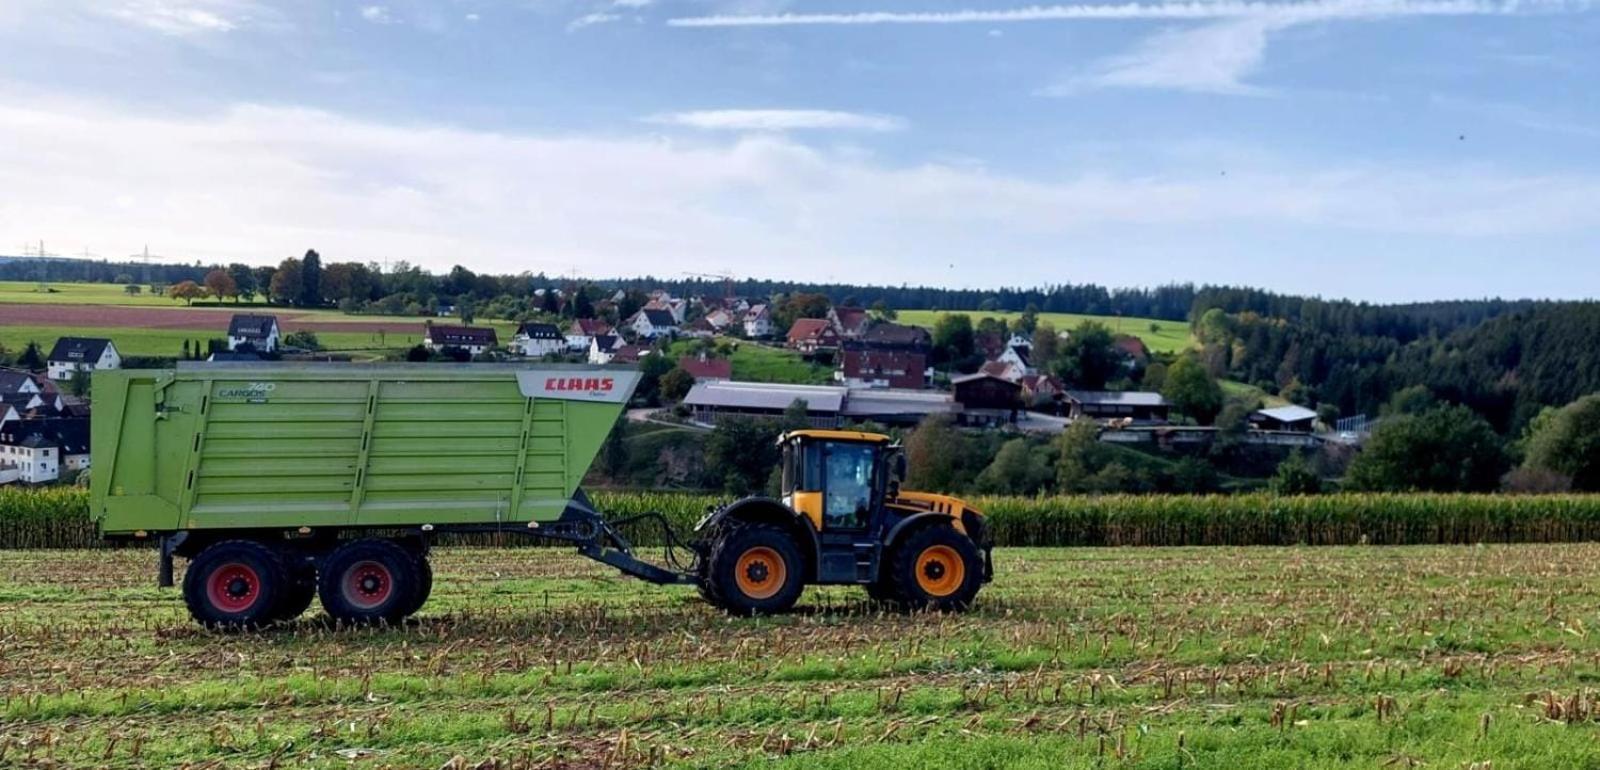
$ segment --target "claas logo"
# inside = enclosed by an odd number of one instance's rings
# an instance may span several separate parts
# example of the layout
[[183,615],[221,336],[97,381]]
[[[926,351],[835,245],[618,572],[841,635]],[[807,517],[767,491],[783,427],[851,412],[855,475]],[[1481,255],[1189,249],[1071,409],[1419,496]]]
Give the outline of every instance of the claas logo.
[[546,379],[544,384],[547,391],[570,391],[611,392],[614,387],[614,379],[609,377],[552,377]]

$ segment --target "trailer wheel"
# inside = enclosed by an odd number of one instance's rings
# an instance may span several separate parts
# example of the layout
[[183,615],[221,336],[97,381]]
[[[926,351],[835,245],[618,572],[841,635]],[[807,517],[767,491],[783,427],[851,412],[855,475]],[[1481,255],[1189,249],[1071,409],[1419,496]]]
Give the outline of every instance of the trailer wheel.
[[287,568],[289,578],[285,585],[286,589],[280,598],[278,607],[274,614],[274,619],[281,622],[293,621],[305,612],[317,595],[317,576],[315,568],[304,564]]
[[409,616],[421,609],[431,595],[433,583],[433,571],[426,555],[418,553],[413,555],[417,573],[417,584],[408,607],[404,615]]
[[913,532],[897,545],[891,555],[889,578],[903,601],[913,608],[943,611],[967,610],[982,584],[983,562],[977,548],[968,538],[948,526],[928,526]]
[[231,540],[213,544],[194,557],[184,575],[183,590],[186,604],[195,621],[209,628],[235,630],[259,628],[274,623],[289,583],[288,574],[279,555],[261,543],[242,540]]
[[396,623],[414,610],[413,604],[419,594],[419,568],[411,553],[392,541],[374,538],[348,542],[328,557],[318,580],[318,592],[325,610],[336,620],[353,624]]
[[780,613],[792,608],[803,590],[803,569],[799,551],[789,534],[781,528],[769,525],[754,524],[731,529],[713,551],[709,580],[709,591],[720,599],[717,604],[732,613],[742,615]]

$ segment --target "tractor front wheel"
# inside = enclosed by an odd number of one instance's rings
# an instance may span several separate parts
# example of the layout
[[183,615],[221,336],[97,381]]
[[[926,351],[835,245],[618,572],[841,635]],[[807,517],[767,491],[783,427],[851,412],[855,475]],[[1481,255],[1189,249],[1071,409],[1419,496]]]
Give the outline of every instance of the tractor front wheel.
[[760,524],[750,524],[728,530],[712,549],[709,568],[701,594],[733,614],[744,615],[780,613],[792,609],[804,588],[804,571],[799,550],[788,532],[778,527]]

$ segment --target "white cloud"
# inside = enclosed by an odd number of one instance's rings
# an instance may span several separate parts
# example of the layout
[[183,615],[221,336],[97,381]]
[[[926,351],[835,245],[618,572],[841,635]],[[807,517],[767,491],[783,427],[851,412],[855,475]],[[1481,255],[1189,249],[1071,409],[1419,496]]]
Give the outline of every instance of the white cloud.
[[618,7],[636,9],[643,8],[651,5],[654,0],[613,0],[613,6]]
[[1056,5],[997,10],[965,10],[942,12],[905,12],[875,11],[836,13],[727,14],[669,19],[668,25],[689,27],[918,24],[1012,23],[1046,21],[1145,20],[1213,20],[1251,18],[1275,18],[1287,21],[1435,16],[1499,15],[1526,12],[1553,12],[1588,9],[1588,0],[1363,0],[1309,0],[1302,2],[1260,2],[1256,0],[1212,0],[1208,1]]
[[[819,150],[777,133],[685,142],[651,136],[519,135],[436,126],[396,126],[311,110],[246,105],[207,116],[144,115],[122,108],[0,96],[0,189],[27,189],[0,206],[0,244],[44,239],[66,253],[88,247],[105,254],[131,253],[147,242],[168,256],[266,262],[313,246],[332,259],[407,259],[438,270],[462,261],[481,271],[578,270],[592,275],[663,274],[709,264],[737,264],[756,275],[890,282],[1009,284],[1071,279],[1125,285],[1179,280],[1252,281],[1293,243],[1308,288],[1381,287],[1395,270],[1488,243],[1521,260],[1541,235],[1575,253],[1597,244],[1600,179],[1575,173],[1518,174],[1477,167],[1311,166],[1265,162],[1232,164],[1226,177],[1199,171],[1141,175],[1041,167],[1023,176],[946,163],[891,164],[851,150]],[[1252,256],[1240,240],[1267,231],[1280,241]],[[1347,259],[1310,259],[1308,252],[1343,248]],[[1483,291],[1515,291],[1501,286],[1485,271]],[[1356,255],[1382,264],[1356,270]],[[1406,237],[1422,238],[1429,248],[1419,253]],[[249,184],[218,184],[218,179],[249,179]]]
[[568,33],[588,27],[618,21],[623,17],[617,14],[597,12],[581,16],[570,22],[567,26]]
[[377,24],[392,24],[398,21],[391,13],[387,7],[380,5],[368,5],[360,8],[360,14],[363,19],[369,22]]
[[198,0],[187,2],[175,2],[171,0],[126,0],[116,3],[108,3],[96,7],[104,14],[160,33],[175,36],[184,36],[233,31],[238,25],[236,14],[245,9],[241,3]]
[[1131,52],[1111,57],[1091,66],[1088,72],[1070,77],[1063,82],[1044,90],[1046,95],[1068,95],[1082,89],[1100,87],[1157,88],[1232,94],[1260,94],[1260,89],[1243,83],[1242,79],[1256,70],[1262,61],[1270,32],[1283,28],[1285,23],[1267,18],[1245,18],[1185,29],[1163,31],[1145,40]]
[[467,13],[464,17],[465,20],[469,22],[476,22],[480,20],[480,15],[476,13]]
[[831,129],[882,132],[895,131],[904,128],[904,121],[896,116],[824,110],[791,109],[724,109],[667,113],[649,116],[645,120],[652,123],[713,130],[756,131],[780,131],[804,129]]

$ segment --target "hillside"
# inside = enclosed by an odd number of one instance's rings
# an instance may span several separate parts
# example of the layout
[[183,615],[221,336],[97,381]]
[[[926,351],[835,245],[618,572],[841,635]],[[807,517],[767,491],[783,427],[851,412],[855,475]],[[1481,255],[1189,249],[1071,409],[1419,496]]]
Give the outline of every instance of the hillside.
[[[1171,321],[1142,317],[1126,317],[1069,313],[1042,312],[1037,314],[1038,321],[1051,323],[1060,331],[1068,331],[1086,321],[1101,323],[1114,332],[1138,336],[1152,352],[1173,352],[1193,347],[1193,342],[1188,323],[1180,321]],[[967,314],[975,321],[987,317],[1014,322],[1021,313],[1010,311],[950,311],[903,309],[897,311],[898,322],[932,328],[941,314]]]

